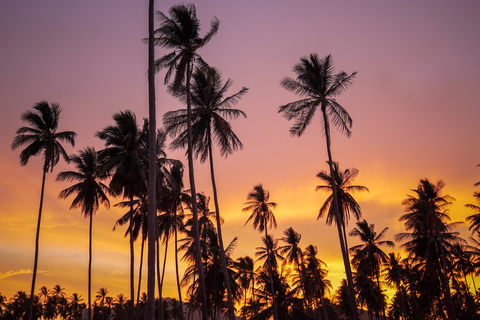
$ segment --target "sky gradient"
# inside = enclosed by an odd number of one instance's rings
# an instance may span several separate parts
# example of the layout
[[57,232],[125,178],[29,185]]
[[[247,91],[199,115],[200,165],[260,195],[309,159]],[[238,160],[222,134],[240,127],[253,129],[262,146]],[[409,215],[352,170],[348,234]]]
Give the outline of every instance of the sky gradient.
[[[473,202],[474,183],[480,180],[478,137],[480,66],[480,43],[478,39],[480,2],[471,0],[461,1],[219,1],[207,0],[194,3],[205,34],[214,15],[221,21],[217,36],[199,52],[208,63],[220,69],[224,77],[233,79],[232,94],[244,86],[250,89],[238,105],[248,116],[231,123],[245,148],[224,160],[216,153],[216,172],[225,243],[240,237],[233,257],[254,256],[255,248],[261,245],[261,236],[251,225],[243,226],[249,215],[241,211],[247,194],[255,184],[262,183],[278,206],[275,212],[279,228],[271,232],[278,239],[290,225],[302,235],[301,248],[313,243],[319,250],[319,257],[327,264],[334,291],[344,274],[336,230],[315,219],[326,195],[315,191],[318,171],[327,169],[325,144],[321,120],[318,114],[301,139],[288,135],[291,124],[277,112],[278,106],[299,99],[278,84],[284,76],[293,76],[292,67],[303,57],[315,52],[321,57],[331,54],[337,71],[358,72],[353,85],[336,100],[350,113],[353,120],[352,136],[348,138],[332,130],[332,154],[342,169],[356,167],[360,172],[355,183],[369,187],[370,193],[356,195],[366,221],[375,224],[377,232],[388,226],[387,239],[404,230],[398,219],[403,213],[402,201],[422,178],[446,181],[445,192],[456,198],[450,213],[453,221],[462,221],[472,212],[462,206]],[[10,298],[19,290],[29,291],[30,286],[41,179],[41,159],[31,159],[25,168],[19,165],[19,151],[9,148],[17,128],[22,127],[21,114],[41,100],[59,103],[62,109],[59,131],[72,130],[78,133],[75,148],[66,148],[71,154],[87,146],[104,147],[94,134],[113,122],[112,115],[127,108],[135,112],[139,121],[148,115],[147,86],[147,48],[142,39],[147,36],[147,1],[0,1],[0,131],[0,258],[0,293]],[[70,294],[77,291],[86,299],[88,252],[88,223],[79,210],[68,210],[72,199],[60,200],[57,195],[68,184],[55,182],[57,173],[72,168],[62,162],[47,177],[41,234],[37,288],[59,284]],[[113,207],[109,210],[102,208],[94,218],[93,291],[106,286],[112,295],[129,292],[129,251],[124,229],[111,230],[123,211]],[[156,78],[158,124],[166,111],[184,107],[166,93],[161,72]],[[197,190],[211,196],[208,166],[196,162]],[[167,271],[166,295],[175,296],[172,253]],[[157,1],[156,9],[165,13],[176,1]],[[168,151],[168,156],[186,162],[184,151]],[[461,226],[462,237],[469,238],[468,226]],[[157,58],[168,52],[157,47]],[[351,219],[348,231],[356,225]],[[358,243],[349,238],[349,246]],[[111,199],[113,205],[122,199]]]

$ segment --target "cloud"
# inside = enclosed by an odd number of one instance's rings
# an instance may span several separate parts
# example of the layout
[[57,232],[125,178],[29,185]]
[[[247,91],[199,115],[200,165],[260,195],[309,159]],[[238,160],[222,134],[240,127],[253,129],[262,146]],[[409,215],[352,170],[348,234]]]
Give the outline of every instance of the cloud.
[[113,271],[109,274],[112,276],[115,276],[124,274],[124,272],[120,271],[115,271],[117,270]]
[[[8,271],[4,273],[0,273],[0,280],[3,279],[18,275],[25,274],[31,274],[34,272],[30,269],[21,269],[17,271]],[[37,271],[37,273],[43,273],[46,271]]]

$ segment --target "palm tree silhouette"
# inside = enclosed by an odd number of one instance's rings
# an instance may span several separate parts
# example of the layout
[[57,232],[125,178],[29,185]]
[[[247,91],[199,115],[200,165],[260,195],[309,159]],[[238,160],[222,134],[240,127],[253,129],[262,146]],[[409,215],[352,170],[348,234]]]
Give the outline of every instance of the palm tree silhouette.
[[107,174],[103,167],[103,164],[99,161],[97,153],[93,147],[88,147],[78,153],[80,155],[72,155],[71,160],[78,171],[65,171],[58,174],[56,181],[67,181],[75,183],[75,184],[61,191],[58,197],[65,199],[71,195],[77,194],[72,202],[70,209],[76,208],[80,208],[85,217],[89,217],[89,251],[88,284],[88,315],[90,320],[92,315],[91,310],[91,279],[92,257],[92,239],[93,217],[98,210],[100,205],[103,204],[108,208],[110,204],[107,194],[111,190],[101,181],[107,178]]
[[[183,165],[179,162],[175,162],[169,169],[164,172],[162,190],[159,195],[158,204],[159,210],[165,212],[168,223],[158,225],[160,234],[169,235],[172,228],[173,229],[175,250],[175,263],[177,287],[179,308],[183,311],[183,303],[180,283],[178,259],[178,232],[183,226],[184,212],[182,207],[191,201],[190,195],[184,191],[183,175],[184,171]],[[159,282],[159,288],[161,285],[159,280]],[[161,230],[166,229],[165,232]]]
[[410,256],[425,264],[423,277],[432,277],[433,274],[440,281],[449,320],[450,319],[456,319],[456,316],[451,296],[449,284],[446,258],[446,254],[450,249],[452,244],[463,241],[459,237],[459,233],[453,231],[459,223],[447,223],[450,219],[446,207],[450,205],[453,198],[447,195],[444,196],[440,195],[445,184],[440,180],[437,184],[433,184],[427,179],[421,179],[417,188],[412,190],[416,195],[414,196],[409,195],[403,202],[407,213],[401,216],[400,221],[405,221],[405,229],[410,232],[401,233],[395,236],[397,241],[407,241],[400,246],[405,249]]
[[317,247],[313,245],[308,245],[303,252],[303,262],[305,265],[304,269],[301,275],[304,285],[304,295],[307,302],[309,298],[313,300],[312,304],[317,310],[321,308],[325,319],[328,319],[326,307],[326,302],[325,295],[330,292],[331,284],[330,280],[326,279],[328,272],[323,266],[327,267],[325,263],[316,256],[318,252]]
[[169,82],[171,76],[175,71],[175,77],[173,83],[173,89],[178,90],[183,83],[185,83],[187,104],[188,154],[189,177],[194,219],[194,236],[196,244],[196,253],[197,265],[199,270],[201,298],[202,304],[202,319],[207,320],[206,297],[204,278],[201,266],[201,255],[200,242],[198,232],[198,222],[196,202],[196,193],[193,162],[192,133],[191,128],[191,106],[190,87],[193,63],[199,58],[197,50],[206,45],[216,33],[218,30],[219,22],[215,17],[211,23],[211,29],[203,38],[199,36],[200,26],[200,22],[196,15],[196,7],[192,4],[180,4],[172,6],[169,10],[169,17],[159,11],[160,27],[155,32],[156,36],[155,40],[155,44],[174,50],[155,61],[155,65],[157,69],[164,68],[168,68],[165,78],[165,83]]
[[[112,116],[116,125],[109,125],[102,130],[96,133],[97,137],[105,141],[105,148],[99,152],[100,159],[104,164],[107,172],[113,172],[109,186],[112,192],[117,195],[123,194],[123,197],[128,199],[130,203],[130,215],[129,230],[133,229],[134,197],[146,193],[147,186],[146,171],[142,159],[142,154],[144,147],[144,136],[137,123],[135,114],[128,110],[116,113]],[[134,306],[134,243],[133,232],[130,232],[130,292],[131,296],[130,303],[130,316],[133,320]]]
[[[358,175],[359,170],[355,168],[347,169],[341,172],[338,162],[333,162],[330,172],[324,171],[319,172],[317,176],[326,185],[320,185],[316,187],[316,191],[323,190],[331,193],[325,201],[319,211],[318,219],[326,215],[326,222],[329,226],[335,221],[339,233],[340,243],[345,245],[345,250],[348,248],[346,232],[346,226],[352,213],[358,221],[361,216],[361,210],[360,206],[352,196],[350,192],[361,191],[368,191],[368,188],[358,185],[353,185],[353,181]],[[344,264],[351,274],[348,250],[344,254]],[[350,285],[348,285],[349,294],[353,295]],[[347,270],[347,285],[349,282],[349,273]],[[337,220],[337,212],[340,218]],[[345,257],[348,263],[345,265]],[[358,313],[354,309],[353,314]]]
[[[353,280],[349,263],[347,246],[343,241],[340,223],[341,219],[339,205],[337,202],[337,193],[334,181],[334,172],[333,161],[331,151],[330,122],[342,132],[350,137],[352,121],[348,113],[334,98],[344,92],[352,83],[356,75],[356,71],[349,75],[342,71],[335,75],[331,55],[327,55],[324,59],[319,59],[317,54],[313,53],[308,57],[302,57],[299,62],[293,67],[293,71],[298,75],[296,79],[285,77],[281,82],[282,87],[303,97],[302,99],[279,107],[278,112],[281,113],[289,120],[295,119],[295,123],[290,130],[291,136],[301,136],[306,128],[311,122],[316,110],[320,108],[322,115],[327,148],[328,162],[330,169],[331,182],[333,194],[333,204],[344,262],[351,299],[355,299],[353,284]],[[354,318],[358,319],[357,309],[353,310]],[[357,304],[353,303],[353,307]]]
[[285,243],[285,245],[280,247],[279,251],[282,255],[286,254],[285,258],[284,263],[293,264],[298,274],[300,281],[300,285],[304,299],[305,307],[307,304],[305,293],[305,288],[302,277],[301,278],[302,271],[301,269],[303,265],[303,253],[299,245],[301,239],[301,235],[295,231],[292,226],[284,231],[284,237],[279,239]]
[[[267,232],[268,226],[277,228],[276,220],[272,210],[278,205],[274,202],[269,202],[270,193],[264,189],[262,183],[254,186],[253,190],[248,193],[247,198],[248,201],[244,204],[246,206],[242,209],[244,212],[251,211],[252,213],[245,223],[245,225],[251,220],[253,219],[253,227],[261,232],[265,231],[265,239],[269,238]],[[274,319],[278,320],[278,316],[275,295],[275,291],[273,283],[272,270],[273,261],[270,261],[270,249],[267,245],[267,260],[269,277],[272,296],[272,300],[274,315]]]
[[41,219],[45,186],[45,178],[47,172],[52,172],[54,167],[59,161],[61,156],[67,162],[69,162],[69,158],[61,143],[64,142],[71,144],[74,148],[76,132],[70,131],[57,132],[61,110],[59,105],[55,103],[50,104],[46,101],[42,101],[34,105],[33,111],[27,111],[22,114],[22,121],[26,122],[32,127],[22,127],[17,130],[13,141],[10,147],[14,150],[24,145],[28,146],[20,152],[20,161],[21,165],[26,165],[32,156],[42,155],[44,161],[43,166],[43,171],[39,210],[36,232],[35,249],[34,264],[28,314],[28,320],[33,320],[33,309],[35,286],[38,263],[38,253]]
[[[192,141],[195,157],[200,157],[200,161],[203,162],[209,159],[215,209],[217,216],[217,226],[223,274],[227,273],[226,259],[224,250],[222,233],[220,221],[220,212],[214,171],[213,156],[213,142],[218,145],[223,156],[230,154],[234,151],[244,147],[226,119],[234,119],[240,116],[247,117],[243,111],[232,108],[249,89],[244,88],[235,94],[227,97],[225,96],[232,83],[229,79],[223,84],[222,75],[218,70],[203,63],[193,74],[193,82],[191,86],[191,93],[192,105],[196,108],[192,109]],[[168,111],[164,116],[164,122],[166,130],[173,137],[177,136],[172,145],[173,149],[184,148],[188,145],[187,110]],[[234,317],[234,307],[229,280],[225,277],[230,316]],[[178,90],[174,90],[172,84],[169,91],[185,103],[187,94],[185,85]]]
[[[380,282],[381,266],[388,261],[388,255],[379,247],[383,245],[393,248],[394,244],[392,241],[382,240],[385,236],[386,231],[390,228],[385,228],[377,235],[374,229],[374,224],[370,224],[365,220],[357,222],[357,227],[350,231],[349,236],[355,237],[359,237],[363,243],[352,247],[348,250],[353,254],[352,264],[356,267],[357,273],[360,272],[371,278],[375,277],[375,279],[378,289],[381,290]],[[383,316],[385,319],[385,311],[383,308]]]
[[[244,301],[243,308],[246,308],[247,304],[247,292],[251,287],[251,299],[255,300],[254,299],[255,277],[254,266],[254,262],[252,258],[248,256],[243,257],[238,257],[234,264],[237,272],[236,275],[236,279],[239,285],[244,291]],[[246,320],[246,315],[242,313],[242,318]]]

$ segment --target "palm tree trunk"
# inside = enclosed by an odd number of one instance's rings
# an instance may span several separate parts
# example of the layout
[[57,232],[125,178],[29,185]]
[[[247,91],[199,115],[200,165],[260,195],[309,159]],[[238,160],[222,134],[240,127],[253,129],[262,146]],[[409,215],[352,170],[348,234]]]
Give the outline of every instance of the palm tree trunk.
[[133,225],[133,196],[130,196],[130,213],[129,230],[130,258],[130,294],[131,298],[130,303],[130,320],[134,320],[134,309],[135,303],[134,296],[135,298],[134,291],[134,248]]
[[28,320],[33,320],[33,313],[34,295],[36,279],[38,263],[39,236],[40,231],[41,219],[43,204],[44,193],[46,176],[47,168],[47,163],[45,162],[43,170],[42,182],[40,200],[39,211],[36,232],[35,248],[34,263],[34,267],[33,269],[32,280],[30,298],[29,303]]
[[147,295],[147,320],[155,320],[155,254],[156,232],[156,155],[156,108],[155,85],[155,80],[154,63],[155,59],[154,50],[154,0],[149,0],[148,13],[148,32],[149,36],[148,47],[148,85],[149,107],[149,164],[148,187],[148,240],[148,256]]
[[267,251],[267,260],[269,275],[272,297],[272,303],[274,314],[274,320],[279,320],[278,315],[276,301],[275,292],[272,273],[273,271],[272,265],[270,257],[270,250],[267,237],[268,237],[267,230],[267,223],[265,215],[264,216],[264,222],[265,236]]
[[218,237],[222,267],[226,290],[227,290],[227,296],[228,312],[230,320],[235,320],[235,312],[230,282],[226,257],[224,248],[222,232],[221,227],[221,220],[218,199],[215,177],[214,171],[212,147],[211,134],[210,126],[209,125],[207,138],[208,140],[208,149],[209,155],[212,186],[213,191],[215,208],[216,212],[216,220]]
[[188,156],[189,177],[192,203],[193,227],[195,244],[196,260],[199,277],[200,299],[202,307],[202,320],[208,320],[208,315],[206,299],[206,294],[202,261],[201,258],[201,253],[199,232],[198,217],[195,182],[193,160],[192,126],[191,96],[190,93],[190,83],[192,68],[191,63],[188,63],[186,73],[187,110],[187,114],[188,148],[187,152]]
[[177,218],[176,205],[175,208],[174,214],[175,228],[174,232],[175,248],[175,262],[176,274],[177,288],[180,306],[181,314],[181,320],[184,320],[182,295],[180,285],[179,270],[178,257],[178,253],[177,240],[178,242],[177,235],[177,223],[176,225]]
[[[141,285],[142,273],[143,263],[144,249],[145,239],[142,234],[142,239],[140,256],[139,275],[139,277],[137,289],[137,299],[136,297],[137,305],[138,305],[140,297]],[[138,311],[139,313],[139,310]],[[138,317],[138,314],[137,315]]]
[[342,220],[340,216],[337,196],[336,183],[334,174],[333,163],[330,146],[331,144],[329,125],[328,118],[326,112],[326,107],[323,103],[321,108],[324,121],[328,159],[329,164],[332,188],[334,210],[336,219],[336,223],[339,235],[343,259],[346,273],[347,277],[347,281],[351,303],[353,318],[355,320],[359,320],[356,304],[355,298],[355,294],[353,282],[353,278],[348,255],[348,248],[346,247],[344,235],[342,232]]
[[160,264],[160,244],[159,246],[160,238],[156,237],[157,254],[156,259],[157,284],[159,297],[159,306],[157,312],[157,319],[162,320],[163,320],[163,300],[161,286]]
[[91,277],[92,271],[91,273],[92,267],[92,239],[93,219],[93,212],[90,212],[89,217],[89,255],[88,276],[88,304],[87,309],[88,307],[88,320],[92,320],[91,305]]
[[166,263],[168,248],[168,243],[169,239],[167,235],[165,242],[165,247],[164,260],[162,270],[161,280],[160,285],[160,292],[163,293],[163,287],[165,271],[166,267]]

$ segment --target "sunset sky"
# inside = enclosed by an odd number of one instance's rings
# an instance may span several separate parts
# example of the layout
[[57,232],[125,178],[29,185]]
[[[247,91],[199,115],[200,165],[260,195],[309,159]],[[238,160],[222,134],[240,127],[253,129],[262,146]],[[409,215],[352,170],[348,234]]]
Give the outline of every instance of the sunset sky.
[[[480,110],[480,38],[480,2],[475,0],[455,1],[345,1],[236,0],[223,1],[206,0],[194,2],[205,34],[214,15],[221,21],[217,36],[199,52],[208,63],[220,69],[224,77],[234,80],[231,94],[247,86],[249,91],[237,106],[248,115],[231,123],[245,148],[223,160],[218,154],[215,159],[225,244],[239,236],[233,259],[246,255],[254,256],[255,248],[262,245],[261,236],[251,225],[243,226],[249,214],[242,212],[247,194],[255,184],[262,183],[278,206],[275,212],[279,227],[271,233],[278,239],[290,225],[302,235],[301,246],[316,245],[321,259],[327,264],[334,291],[344,275],[336,229],[315,218],[327,194],[315,192],[318,171],[327,169],[327,155],[319,115],[301,138],[289,136],[290,123],[277,112],[278,106],[300,98],[280,87],[280,79],[293,75],[292,68],[302,57],[316,52],[321,58],[331,53],[337,71],[358,72],[353,85],[337,99],[353,118],[353,135],[349,138],[333,130],[332,152],[342,169],[356,167],[360,172],[355,183],[369,187],[370,193],[356,195],[365,219],[379,231],[388,226],[387,240],[405,229],[398,219],[404,212],[401,203],[422,178],[446,181],[444,192],[456,198],[450,213],[453,221],[462,221],[473,212],[463,206],[473,202],[474,183],[480,181],[480,150],[478,146]],[[21,115],[42,100],[59,103],[62,109],[59,131],[72,130],[78,134],[75,148],[67,147],[69,154],[89,146],[103,148],[103,142],[93,135],[113,122],[112,115],[127,108],[135,112],[139,121],[148,115],[147,86],[147,47],[141,40],[147,36],[147,1],[130,0],[74,1],[46,0],[41,1],[0,1],[0,218],[0,293],[10,299],[19,289],[29,292],[33,266],[35,232],[41,182],[41,158],[32,159],[24,168],[19,163],[19,150],[12,151],[10,145],[17,129],[22,126]],[[75,291],[87,298],[88,223],[79,210],[69,210],[72,199],[60,200],[57,194],[69,184],[54,182],[57,173],[73,168],[61,161],[47,178],[41,233],[37,287],[60,284],[70,296]],[[112,232],[115,222],[125,211],[113,207],[109,210],[102,208],[94,218],[93,291],[105,286],[111,295],[129,292],[129,249],[124,227]],[[184,107],[166,93],[161,72],[156,78],[158,124],[164,112]],[[195,163],[197,190],[212,195],[207,165]],[[169,256],[165,295],[175,297],[173,255]],[[175,1],[156,1],[156,10],[166,13]],[[168,151],[168,156],[186,162],[184,151]],[[464,238],[469,238],[468,225],[459,228]],[[157,47],[157,57],[169,52]],[[349,246],[357,243],[355,239],[349,239]],[[356,225],[351,219],[348,231]],[[120,200],[111,198],[112,206]]]

